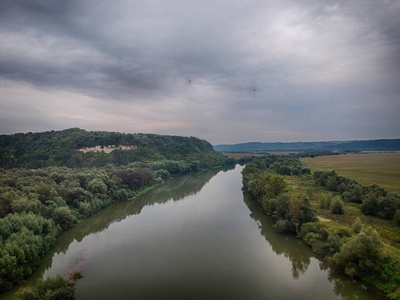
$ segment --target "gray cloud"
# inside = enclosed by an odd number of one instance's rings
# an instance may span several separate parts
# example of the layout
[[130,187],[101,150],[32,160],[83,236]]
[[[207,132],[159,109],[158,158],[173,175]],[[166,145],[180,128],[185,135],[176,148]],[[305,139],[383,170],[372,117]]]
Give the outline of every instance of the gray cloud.
[[[169,134],[196,135],[216,143],[238,142],[252,140],[273,141],[398,137],[400,126],[396,116],[399,112],[400,80],[400,50],[399,1],[293,1],[146,1],[27,1],[5,0],[0,3],[0,123],[2,133],[80,126],[90,129],[130,131],[150,131]],[[17,98],[30,110],[32,122],[28,122],[18,106],[9,106],[10,101]],[[40,106],[41,97],[51,98],[53,94],[59,105]],[[74,98],[73,117],[67,118],[63,112],[70,102]],[[93,118],[81,116],[82,111],[92,114]],[[131,119],[120,123],[128,115]]]

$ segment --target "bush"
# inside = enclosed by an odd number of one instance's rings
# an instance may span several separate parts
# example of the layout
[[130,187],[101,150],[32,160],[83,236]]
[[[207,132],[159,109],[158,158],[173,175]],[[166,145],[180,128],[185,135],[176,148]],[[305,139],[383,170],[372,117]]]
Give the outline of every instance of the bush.
[[59,207],[54,210],[51,217],[56,223],[56,224],[60,225],[63,230],[65,230],[71,227],[73,227],[71,226],[77,222],[77,221],[74,215],[72,214],[70,209],[66,206],[62,207]]
[[49,278],[40,281],[36,286],[32,287],[25,288],[18,292],[15,299],[22,300],[34,300],[38,299],[43,300],[71,300],[75,298],[74,296],[75,288],[74,282],[71,282],[65,279],[60,276],[53,278]]
[[355,233],[359,233],[362,229],[363,225],[360,219],[357,217],[352,225],[352,228]]
[[332,201],[330,207],[330,213],[335,214],[344,214],[344,204],[340,197],[341,196],[336,196]]
[[281,232],[288,232],[292,231],[294,226],[291,224],[289,220],[284,219],[280,219],[275,223],[273,227],[278,231]]
[[369,275],[379,274],[382,278],[388,275],[383,262],[388,256],[384,248],[384,246],[377,231],[370,227],[364,229],[357,235],[347,241],[342,247],[341,251],[333,256],[332,261],[335,264],[346,271],[344,272],[350,276]]
[[332,195],[329,193],[322,193],[324,194],[320,194],[318,198],[319,202],[319,203],[320,208],[326,208],[326,209],[330,208],[330,207],[332,200]]

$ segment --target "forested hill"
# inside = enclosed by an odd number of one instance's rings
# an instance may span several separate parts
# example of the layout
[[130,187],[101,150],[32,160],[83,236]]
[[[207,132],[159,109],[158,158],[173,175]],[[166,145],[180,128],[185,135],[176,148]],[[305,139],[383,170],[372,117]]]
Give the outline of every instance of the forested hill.
[[342,151],[343,150],[358,150],[362,151],[375,150],[400,150],[400,139],[381,139],[377,140],[365,140],[343,141],[319,142],[280,142],[272,143],[254,142],[226,145],[214,145],[214,150],[222,152],[254,152],[277,151],[301,151],[324,150]]
[[21,133],[10,135],[0,135],[0,168],[7,168],[23,167],[28,168],[40,168],[50,166],[85,167],[102,166],[109,164],[124,165],[133,162],[144,162],[164,160],[172,160],[196,163],[205,167],[224,164],[227,158],[213,150],[212,145],[206,141],[193,137],[170,136],[151,134],[127,134],[115,132],[95,131],[88,131],[76,128],[59,131],[52,131],[36,133]]

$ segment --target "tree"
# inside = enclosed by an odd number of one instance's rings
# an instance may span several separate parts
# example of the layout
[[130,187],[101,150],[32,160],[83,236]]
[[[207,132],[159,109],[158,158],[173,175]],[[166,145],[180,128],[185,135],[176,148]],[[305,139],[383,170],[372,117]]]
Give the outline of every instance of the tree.
[[74,282],[71,282],[65,279],[60,276],[53,278],[48,278],[44,280],[40,280],[36,286],[32,287],[25,288],[18,292],[16,298],[19,300],[70,300],[74,299],[75,286]]
[[327,188],[331,191],[337,191],[338,187],[338,183],[336,177],[337,176],[333,176],[329,178],[326,184]]
[[59,207],[55,209],[54,210],[51,217],[56,223],[60,225],[63,230],[65,230],[71,227],[77,221],[76,219],[69,208],[65,206],[66,207]]
[[304,200],[300,197],[299,196],[301,195],[291,196],[290,202],[289,209],[291,220],[294,226],[295,226],[296,232],[298,232],[302,212],[302,208],[304,204],[303,201]]
[[383,260],[388,257],[388,255],[377,231],[369,226],[363,229],[359,234],[348,240],[348,242],[343,245],[341,251],[332,257],[332,261],[339,267],[344,269],[346,274],[352,277],[358,275],[366,275],[368,274],[372,275],[377,274],[385,275],[386,270],[384,268]]
[[362,229],[363,225],[360,219],[357,217],[352,225],[352,228],[355,233],[359,233]]
[[332,201],[330,207],[330,212],[333,214],[344,214],[345,210],[344,209],[344,204],[340,196],[336,196]]
[[106,194],[107,190],[107,186],[101,178],[94,178],[88,183],[87,190],[88,190],[94,195],[102,195]]

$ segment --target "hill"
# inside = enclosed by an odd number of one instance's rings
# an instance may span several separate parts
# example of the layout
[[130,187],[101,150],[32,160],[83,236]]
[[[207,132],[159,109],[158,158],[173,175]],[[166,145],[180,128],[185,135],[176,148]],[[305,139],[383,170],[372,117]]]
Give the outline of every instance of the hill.
[[318,142],[276,142],[272,143],[266,142],[254,142],[234,144],[230,145],[224,144],[218,145],[214,145],[214,150],[221,152],[256,152],[279,151],[304,151],[327,150],[337,151],[350,150],[370,151],[375,150],[400,150],[400,139],[380,139],[378,140],[364,140],[342,141]]
[[201,168],[206,167],[226,164],[227,158],[213,150],[212,145],[206,141],[193,137],[170,136],[151,134],[128,134],[115,132],[95,131],[88,131],[76,128],[59,131],[53,131],[34,133],[21,133],[10,135],[0,135],[0,168],[39,168],[51,166],[83,167],[104,166],[109,164],[120,165],[126,165],[133,162],[145,162],[165,160],[183,161],[189,163],[197,163]]

